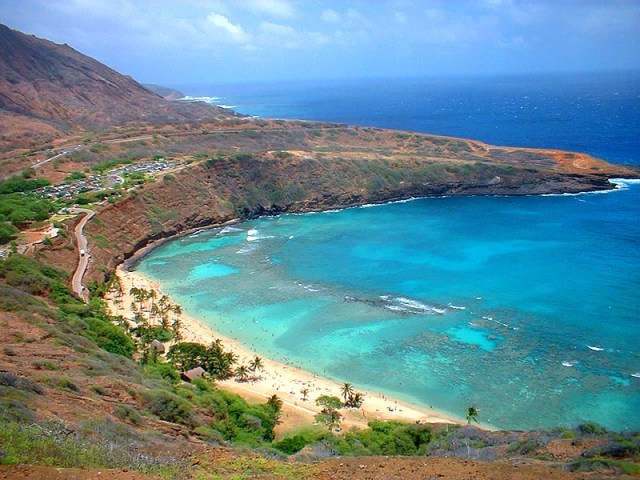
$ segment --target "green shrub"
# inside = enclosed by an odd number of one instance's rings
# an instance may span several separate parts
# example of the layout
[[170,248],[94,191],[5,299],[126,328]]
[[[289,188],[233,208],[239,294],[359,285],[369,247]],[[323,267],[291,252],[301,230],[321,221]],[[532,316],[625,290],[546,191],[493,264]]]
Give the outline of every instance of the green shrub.
[[194,429],[194,433],[206,442],[220,445],[221,444],[226,444],[223,436],[219,431],[214,429],[209,426],[199,426]]
[[151,378],[155,378],[164,380],[172,384],[177,384],[180,379],[180,375],[172,365],[164,363],[150,363],[145,366],[144,371],[147,376]]
[[170,422],[184,424],[188,424],[192,422],[193,417],[192,408],[189,402],[166,390],[155,389],[143,392],[142,397],[146,407],[155,415],[161,419]]
[[90,389],[95,393],[99,395],[104,396],[106,393],[105,389],[100,385],[96,384],[94,384],[90,386]]
[[591,435],[600,435],[607,434],[608,430],[594,422],[587,422],[580,425],[579,424],[578,429],[581,433]]
[[4,221],[0,223],[0,244],[4,244],[8,243],[15,238],[16,234],[18,233],[18,229],[13,225],[8,222]]
[[130,357],[136,351],[136,347],[130,337],[126,334],[122,328],[102,319],[91,317],[86,320],[89,337],[96,342],[98,346],[109,352],[127,357]]
[[76,171],[77,172],[73,172],[70,174],[65,178],[65,182],[72,182],[78,180],[87,179],[86,174]]
[[31,392],[42,395],[44,391],[41,386],[37,383],[29,379],[17,376],[17,375],[7,372],[0,372],[0,386],[12,387],[18,390],[21,390]]
[[33,362],[32,363],[33,367],[39,370],[47,370],[52,371],[59,370],[58,366],[52,362],[47,360],[37,360]]
[[306,431],[287,438],[273,444],[273,447],[280,451],[289,455],[293,455],[308,445],[315,443],[325,436],[325,434],[319,432],[309,431]]
[[[0,419],[6,422],[19,422],[30,423],[34,422],[36,418],[35,413],[30,410],[26,403],[22,401],[9,398],[1,398],[5,396],[0,387],[0,412],[3,412]],[[4,446],[0,450],[0,464],[4,463],[3,458],[3,454]],[[2,422],[0,422],[0,428],[2,428]],[[2,438],[2,434],[0,431],[0,439]],[[0,445],[2,445],[1,440]]]
[[117,405],[115,410],[114,415],[122,420],[128,421],[137,426],[141,426],[144,422],[143,417],[139,414],[135,408],[129,405],[121,403]]
[[30,192],[37,189],[51,184],[47,179],[28,179],[21,176],[19,177],[13,177],[0,183],[0,194],[9,194],[19,192]]
[[44,377],[44,382],[53,388],[60,390],[69,392],[74,393],[79,393],[80,389],[74,381],[68,377],[60,376],[62,377]]

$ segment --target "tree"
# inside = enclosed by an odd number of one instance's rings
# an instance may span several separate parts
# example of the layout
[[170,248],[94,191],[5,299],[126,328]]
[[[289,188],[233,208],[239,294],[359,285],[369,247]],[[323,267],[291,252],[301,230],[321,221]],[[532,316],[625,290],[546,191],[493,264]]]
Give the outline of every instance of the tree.
[[249,368],[252,372],[256,373],[261,370],[263,369],[263,361],[260,356],[255,356],[253,360],[250,363]]
[[364,402],[364,396],[362,393],[358,392],[352,392],[354,393],[350,394],[348,400],[345,402],[345,406],[351,408],[357,408],[361,407],[363,402]]
[[267,405],[270,406],[277,414],[281,411],[283,405],[283,401],[275,394],[268,398]]
[[175,316],[174,321],[178,319],[183,312],[183,308],[179,305],[176,304],[171,307],[171,309]]
[[467,425],[469,425],[473,419],[477,424],[478,422],[479,410],[474,406],[470,406],[467,410],[467,415],[466,417],[467,421]]
[[345,382],[342,387],[341,390],[341,394],[344,400],[345,404],[347,403],[349,397],[354,394],[353,386],[351,383]]
[[309,389],[305,387],[305,388],[302,389],[300,393],[303,395],[302,401],[306,401],[308,400]]
[[[183,343],[178,343],[171,346],[167,354],[167,359],[178,369],[183,372],[195,367],[202,366],[207,355],[207,348],[203,345],[193,342],[185,342]],[[206,367],[202,367],[208,371]]]
[[247,380],[249,376],[249,369],[250,368],[245,365],[240,365],[235,371],[235,376],[237,377],[238,381],[243,382]]
[[[215,339],[207,350],[206,356],[204,360],[203,366],[209,373],[217,378],[229,378],[232,374],[232,367],[237,359],[236,355],[231,352],[224,351],[224,347],[220,339]],[[247,375],[249,370],[247,367]]]
[[322,408],[321,413],[315,417],[318,422],[321,422],[327,425],[329,429],[333,428],[340,421],[341,417],[340,413],[336,410],[343,406],[341,400],[337,397],[322,395],[316,399],[316,405]]
[[15,226],[7,222],[2,222],[0,225],[0,244],[5,244],[11,241],[14,237],[18,230]]
[[323,395],[316,399],[316,405],[320,407],[324,410],[336,410],[342,407],[342,403],[338,397]]
[[174,335],[174,336],[178,341],[182,339],[182,322],[180,318],[181,317],[176,317],[172,323],[171,326],[171,330]]

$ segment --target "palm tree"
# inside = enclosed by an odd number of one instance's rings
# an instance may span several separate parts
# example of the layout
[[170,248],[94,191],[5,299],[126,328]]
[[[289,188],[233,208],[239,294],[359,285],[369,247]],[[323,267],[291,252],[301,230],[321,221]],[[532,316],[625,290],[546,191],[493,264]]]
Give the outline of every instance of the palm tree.
[[[140,289],[136,287],[132,287],[129,292],[129,294],[132,298],[134,301],[131,302],[132,310],[137,311],[141,311],[141,289]],[[139,305],[136,305],[136,301],[137,303]]]
[[282,409],[283,403],[282,398],[281,400],[278,396],[274,394],[268,399],[267,404],[272,407],[274,411],[278,412]]
[[343,385],[341,390],[341,394],[344,400],[345,404],[347,403],[349,397],[354,394],[353,386],[351,383],[347,382],[346,381]]
[[362,393],[358,392],[353,392],[355,393],[350,394],[348,400],[345,405],[352,408],[359,408],[362,404],[364,400],[364,396]]
[[238,379],[238,381],[243,382],[247,380],[249,376],[249,368],[245,365],[241,365],[235,370],[235,374]]
[[169,318],[166,312],[164,311],[160,313],[160,326],[163,330],[167,330],[168,331],[170,326],[169,323]]
[[183,312],[183,308],[179,305],[175,304],[177,305],[173,305],[171,309],[175,316],[175,318],[179,317]]
[[470,406],[467,411],[467,417],[466,415],[467,421],[467,425],[469,425],[473,419],[477,424],[478,422],[479,410],[474,406]]
[[171,330],[176,340],[179,341],[182,339],[182,332],[181,334],[182,323],[180,317],[176,317],[172,323],[171,326]]
[[308,400],[309,389],[305,387],[305,388],[302,389],[300,393],[303,395],[302,401],[306,401]]
[[253,360],[250,363],[249,368],[252,372],[256,373],[264,368],[263,361],[260,356],[255,356]]
[[157,304],[153,303],[151,306],[150,311],[150,317],[152,318],[156,317],[160,314],[160,310]]
[[147,300],[151,300],[151,304],[150,308],[152,308],[155,304],[155,300],[157,297],[157,292],[153,289],[147,293]]

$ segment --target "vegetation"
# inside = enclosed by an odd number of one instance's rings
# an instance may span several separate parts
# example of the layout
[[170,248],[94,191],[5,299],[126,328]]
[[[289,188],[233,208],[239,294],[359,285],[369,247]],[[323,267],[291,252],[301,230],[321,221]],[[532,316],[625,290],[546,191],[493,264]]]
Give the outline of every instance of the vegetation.
[[474,420],[477,424],[478,422],[479,410],[474,406],[470,406],[467,410],[467,416],[466,414],[467,424],[470,424]]
[[57,210],[57,205],[48,200],[42,199],[32,194],[18,193],[0,195],[0,224],[10,229],[7,225],[9,224],[19,228],[26,226],[29,222],[45,220],[49,218],[50,214]]
[[0,195],[7,195],[5,194],[32,192],[37,189],[51,184],[47,179],[30,179],[23,176],[16,176],[2,182],[0,182]]
[[65,182],[71,182],[79,180],[82,180],[87,178],[86,174],[79,172],[75,171],[77,172],[73,172],[70,174],[65,178]]
[[[215,378],[223,379],[232,376],[233,372],[232,368],[237,359],[233,353],[224,350],[222,342],[218,339],[212,343],[209,347],[196,343],[187,342],[181,343],[177,343],[171,346],[167,355],[168,361],[173,364],[175,368],[183,372],[191,369],[195,367],[202,367],[208,373]],[[247,371],[248,376],[248,367],[245,367]]]
[[112,169],[121,165],[128,165],[133,163],[136,158],[126,157],[124,158],[119,158],[100,162],[92,166],[92,169],[97,172],[102,173]]

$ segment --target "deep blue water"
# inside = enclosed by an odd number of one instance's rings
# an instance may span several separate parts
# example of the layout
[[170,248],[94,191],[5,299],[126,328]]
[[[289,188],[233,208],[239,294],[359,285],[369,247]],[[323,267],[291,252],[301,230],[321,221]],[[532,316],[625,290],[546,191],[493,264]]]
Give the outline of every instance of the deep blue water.
[[392,79],[246,85],[185,86],[179,87],[190,95],[217,96],[217,103],[234,106],[239,113],[277,118],[321,120],[414,131],[475,139],[498,145],[509,145],[538,148],[558,148],[589,153],[616,163],[640,163],[640,72],[635,73],[558,75],[445,79]]
[[[484,422],[502,428],[527,428],[572,425],[591,419],[614,429],[640,429],[640,185],[632,185],[611,193],[573,196],[436,198],[328,213],[263,218],[225,229],[216,229],[162,245],[143,260],[138,270],[160,282],[164,290],[183,304],[187,313],[205,320],[222,333],[239,339],[260,353],[363,388],[390,393],[408,401],[463,416],[467,406],[477,404]],[[640,163],[640,76],[613,75],[588,78],[551,77],[438,81],[352,82],[315,85],[216,87],[190,95],[217,95],[243,113],[289,118],[322,119],[475,138],[490,143],[580,150],[620,163]]]

